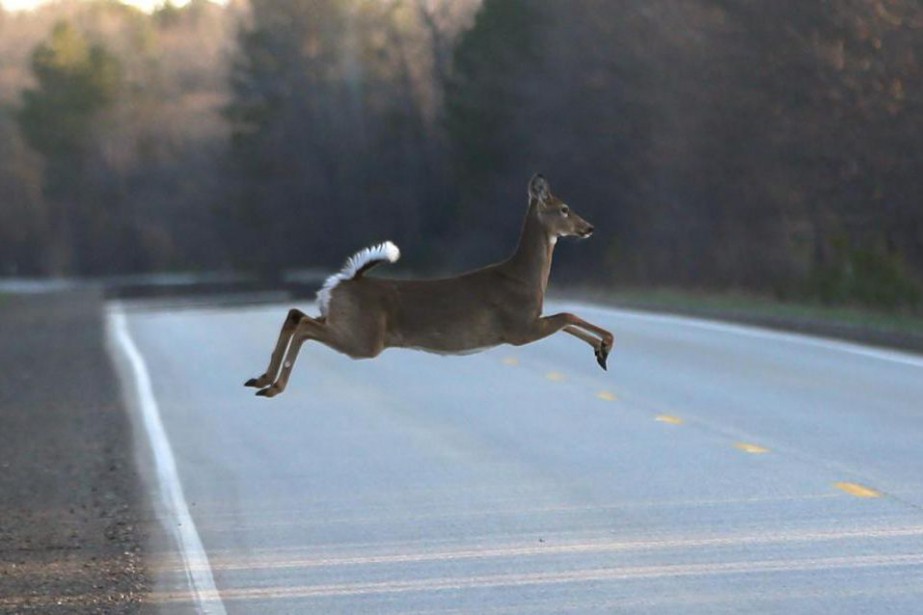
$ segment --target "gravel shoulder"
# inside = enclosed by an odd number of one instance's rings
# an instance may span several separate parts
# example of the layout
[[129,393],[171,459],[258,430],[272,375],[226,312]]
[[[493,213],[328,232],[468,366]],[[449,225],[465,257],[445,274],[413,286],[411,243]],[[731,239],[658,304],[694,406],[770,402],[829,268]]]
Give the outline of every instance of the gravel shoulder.
[[138,613],[151,586],[144,565],[143,492],[133,458],[131,422],[121,403],[119,384],[106,350],[103,299],[99,290],[85,289],[32,295],[0,295],[0,613]]

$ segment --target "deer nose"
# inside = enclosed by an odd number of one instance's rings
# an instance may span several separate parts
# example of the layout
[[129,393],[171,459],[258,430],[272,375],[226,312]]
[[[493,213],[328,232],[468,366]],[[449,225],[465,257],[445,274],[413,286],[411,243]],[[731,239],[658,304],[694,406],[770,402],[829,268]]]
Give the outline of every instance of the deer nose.
[[583,237],[588,237],[593,233],[594,229],[593,225],[588,225],[587,227],[582,234]]

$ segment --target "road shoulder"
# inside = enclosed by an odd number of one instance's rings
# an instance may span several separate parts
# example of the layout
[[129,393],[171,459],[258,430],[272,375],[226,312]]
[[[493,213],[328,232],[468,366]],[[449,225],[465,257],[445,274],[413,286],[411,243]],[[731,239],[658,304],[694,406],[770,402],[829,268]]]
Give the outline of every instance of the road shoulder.
[[120,388],[105,346],[104,304],[99,291],[87,289],[64,292],[0,296],[0,612],[82,613],[137,613],[150,587],[144,564],[143,494],[134,461],[132,427],[121,401]]

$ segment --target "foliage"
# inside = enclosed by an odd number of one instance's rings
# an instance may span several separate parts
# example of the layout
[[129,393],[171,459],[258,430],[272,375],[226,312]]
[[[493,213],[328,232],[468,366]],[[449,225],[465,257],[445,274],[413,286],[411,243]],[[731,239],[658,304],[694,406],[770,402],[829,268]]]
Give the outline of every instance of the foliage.
[[90,43],[83,34],[66,21],[55,25],[48,40],[37,47],[32,55],[32,70],[38,86],[23,91],[23,104],[17,117],[24,139],[45,159],[44,193],[50,204],[55,223],[53,242],[49,249],[56,254],[47,258],[55,270],[64,271],[81,262],[90,247],[82,242],[92,238],[100,227],[108,225],[103,213],[93,202],[99,195],[86,177],[88,158],[93,141],[93,126],[98,114],[113,103],[118,94],[122,79],[121,64],[102,45]]
[[[791,0],[777,2],[702,0],[679,4],[665,0],[642,3],[577,0],[566,3],[537,0],[527,4],[538,17],[516,27],[537,43],[540,62],[522,60],[507,71],[504,58],[521,51],[521,42],[494,52],[486,42],[495,29],[485,17],[493,5],[487,0],[478,19],[457,47],[457,69],[464,82],[446,106],[476,120],[462,124],[453,141],[463,146],[462,171],[479,163],[491,173],[478,177],[477,201],[506,202],[517,192],[511,176],[526,176],[533,168],[561,178],[561,192],[597,225],[599,239],[579,257],[561,259],[567,275],[645,285],[662,284],[720,288],[774,289],[818,280],[811,272],[834,266],[834,238],[840,235],[857,255],[884,245],[885,260],[904,260],[909,281],[923,273],[921,190],[917,150],[908,143],[923,131],[918,89],[923,43],[914,33],[923,16],[917,3],[853,0],[843,3]],[[517,92],[512,115],[491,126],[491,114],[500,113],[508,97],[497,93]],[[472,70],[469,59],[476,44],[487,50]],[[860,300],[854,292],[842,300]],[[905,292],[898,301],[911,301]]]
[[538,16],[533,5],[526,0],[485,0],[472,27],[460,40],[454,51],[454,70],[446,92],[446,119],[448,133],[456,156],[455,165],[459,181],[467,187],[474,188],[495,176],[509,171],[518,143],[509,143],[510,129],[515,126],[517,113],[527,102],[522,88],[518,87],[522,80],[539,71],[536,65],[541,62],[536,34]]
[[0,147],[0,184],[7,184],[14,198],[0,200],[0,220],[17,219],[21,224],[5,227],[0,236],[17,239],[0,243],[0,271],[39,274],[100,274],[194,266],[205,268],[220,266],[227,251],[218,239],[223,230],[217,204],[221,199],[223,153],[227,136],[217,110],[224,98],[225,72],[222,68],[229,23],[237,21],[237,12],[197,0],[161,19],[115,2],[62,2],[31,13],[16,14],[0,24],[0,101],[7,101],[16,122],[9,147]]
[[0,160],[8,162],[0,165],[0,262],[2,266],[0,275],[35,275],[41,273],[44,267],[42,256],[35,249],[47,232],[49,220],[42,196],[41,185],[42,166],[39,157],[28,150],[19,133],[11,112],[0,106]]
[[239,217],[250,231],[251,250],[247,252],[249,265],[271,270],[287,263],[307,263],[319,258],[332,265],[365,243],[390,237],[399,242],[411,238],[418,243],[423,239],[428,195],[442,185],[435,182],[441,154],[433,146],[419,74],[410,67],[421,60],[409,54],[421,51],[419,13],[399,4],[365,0],[253,0],[251,22],[238,33],[238,51],[230,75],[232,99],[225,112],[232,129],[232,156],[239,174]]
[[840,256],[835,263],[823,266],[813,271],[806,286],[806,295],[816,297],[827,304],[855,303],[870,307],[894,310],[905,307],[918,308],[923,292],[921,286],[908,276],[904,265],[899,258],[879,250],[863,249],[850,249]]
[[316,265],[331,267],[362,245],[388,238],[398,242],[412,268],[455,271],[503,257],[512,249],[525,205],[524,184],[533,172],[544,171],[556,192],[597,226],[593,240],[573,250],[563,244],[557,252],[556,276],[599,284],[737,289],[919,310],[923,266],[923,151],[917,145],[923,136],[923,6],[911,0],[689,0],[254,0],[218,6],[202,0],[145,13],[115,2],[62,0],[33,13],[4,13],[0,22],[0,112],[0,272],[93,273],[235,267],[271,272]]
[[23,105],[19,117],[20,126],[28,142],[40,153],[49,158],[66,158],[77,164],[89,137],[91,123],[98,112],[111,104],[116,97],[121,81],[121,68],[119,62],[102,45],[89,43],[84,35],[67,22],[59,22],[52,31],[49,41],[38,46],[32,56],[32,68],[38,87],[23,92]]

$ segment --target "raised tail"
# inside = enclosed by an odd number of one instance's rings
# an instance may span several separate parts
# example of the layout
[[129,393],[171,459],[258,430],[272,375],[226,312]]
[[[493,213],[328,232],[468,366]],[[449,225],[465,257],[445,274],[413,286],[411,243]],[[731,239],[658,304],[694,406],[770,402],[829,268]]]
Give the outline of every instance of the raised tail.
[[364,249],[349,257],[341,270],[337,273],[328,277],[317,294],[317,303],[322,316],[326,316],[331,296],[332,290],[342,281],[360,278],[366,271],[384,262],[396,262],[400,256],[400,252],[397,246],[389,240],[384,242]]

